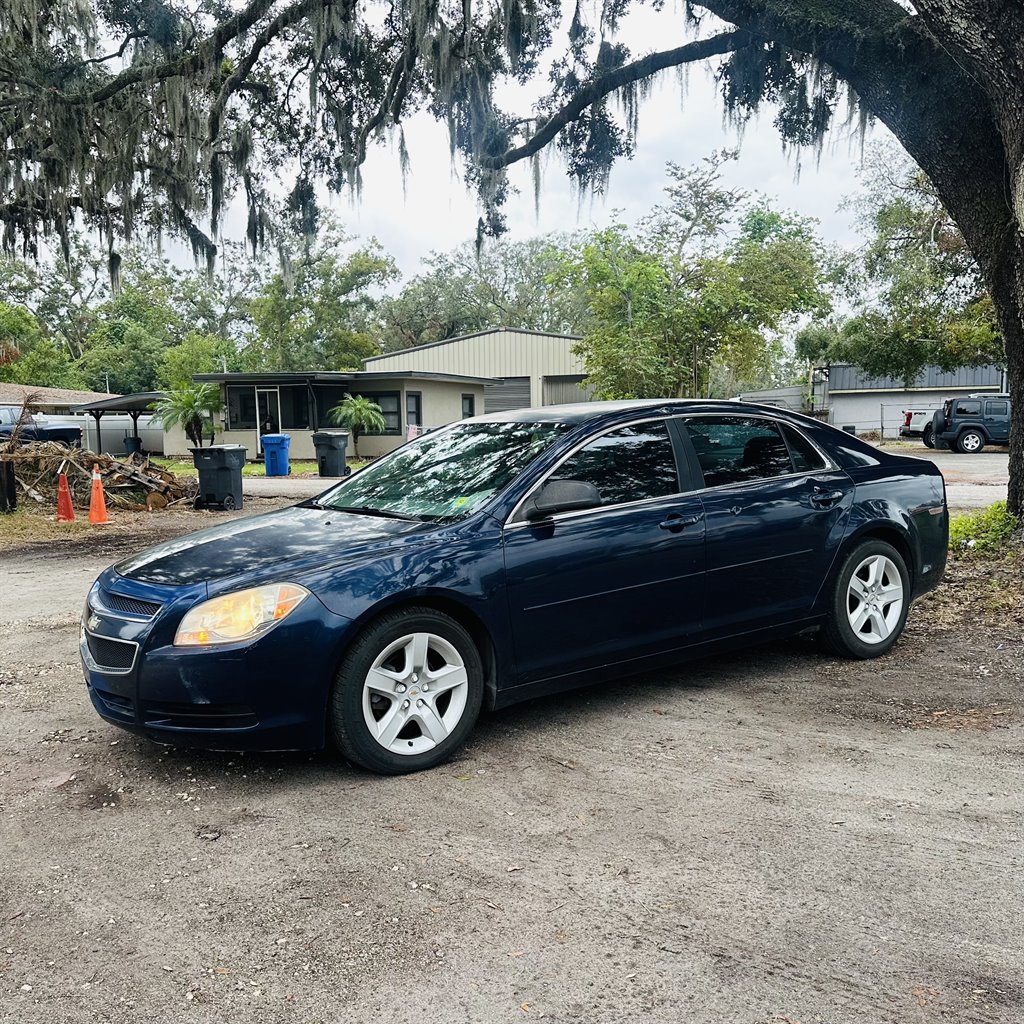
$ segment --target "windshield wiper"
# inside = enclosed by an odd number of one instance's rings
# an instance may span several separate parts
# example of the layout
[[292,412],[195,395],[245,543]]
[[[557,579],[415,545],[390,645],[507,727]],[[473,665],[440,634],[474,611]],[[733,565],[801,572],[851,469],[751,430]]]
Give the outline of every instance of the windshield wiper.
[[347,506],[321,505],[320,507],[335,511],[366,515],[407,521],[420,522],[431,521],[432,517],[418,516],[367,506]]

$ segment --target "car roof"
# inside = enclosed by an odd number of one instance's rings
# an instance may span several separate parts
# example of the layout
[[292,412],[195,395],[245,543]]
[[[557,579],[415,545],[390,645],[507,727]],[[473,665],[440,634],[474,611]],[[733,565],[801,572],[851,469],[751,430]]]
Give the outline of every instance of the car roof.
[[637,399],[627,400],[595,401],[571,404],[526,408],[487,414],[474,418],[481,422],[549,422],[578,424],[597,419],[625,417],[632,413],[675,414],[713,412],[742,417],[754,413],[800,418],[798,414],[783,408],[729,400],[699,399]]

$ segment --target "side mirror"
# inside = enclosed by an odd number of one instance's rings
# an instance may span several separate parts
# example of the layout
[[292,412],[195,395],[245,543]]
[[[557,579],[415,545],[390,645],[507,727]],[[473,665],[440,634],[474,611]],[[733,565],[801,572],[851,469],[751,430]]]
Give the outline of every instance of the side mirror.
[[599,490],[592,484],[577,480],[558,480],[549,482],[527,501],[523,509],[525,520],[532,521],[547,518],[562,512],[588,509],[600,506],[601,500]]

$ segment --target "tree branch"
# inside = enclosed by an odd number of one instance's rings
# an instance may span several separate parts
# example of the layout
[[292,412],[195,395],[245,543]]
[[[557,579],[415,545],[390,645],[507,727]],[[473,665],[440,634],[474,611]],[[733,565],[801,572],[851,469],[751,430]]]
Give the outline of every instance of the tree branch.
[[224,109],[230,96],[241,88],[266,46],[286,29],[308,15],[321,6],[330,6],[333,0],[302,0],[291,7],[287,8],[271,21],[255,39],[247,55],[240,61],[238,66],[225,82],[211,107],[208,122],[208,140],[212,145],[219,131]]
[[733,51],[751,44],[755,38],[744,29],[722,33],[707,39],[686,44],[671,50],[655,52],[592,81],[581,89],[553,115],[542,123],[538,130],[527,142],[498,156],[485,156],[478,159],[480,167],[497,170],[534,155],[547,145],[566,126],[577,119],[586,109],[613,92],[669,68]]

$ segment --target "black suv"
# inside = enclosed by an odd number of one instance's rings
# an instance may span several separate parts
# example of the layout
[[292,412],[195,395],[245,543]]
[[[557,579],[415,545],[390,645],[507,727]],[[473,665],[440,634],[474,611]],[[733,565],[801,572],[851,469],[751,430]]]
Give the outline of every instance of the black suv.
[[986,443],[1005,445],[1009,443],[1010,416],[1010,403],[1008,394],[976,393],[963,397],[946,400],[933,417],[933,435],[939,447],[972,454],[981,451]]

